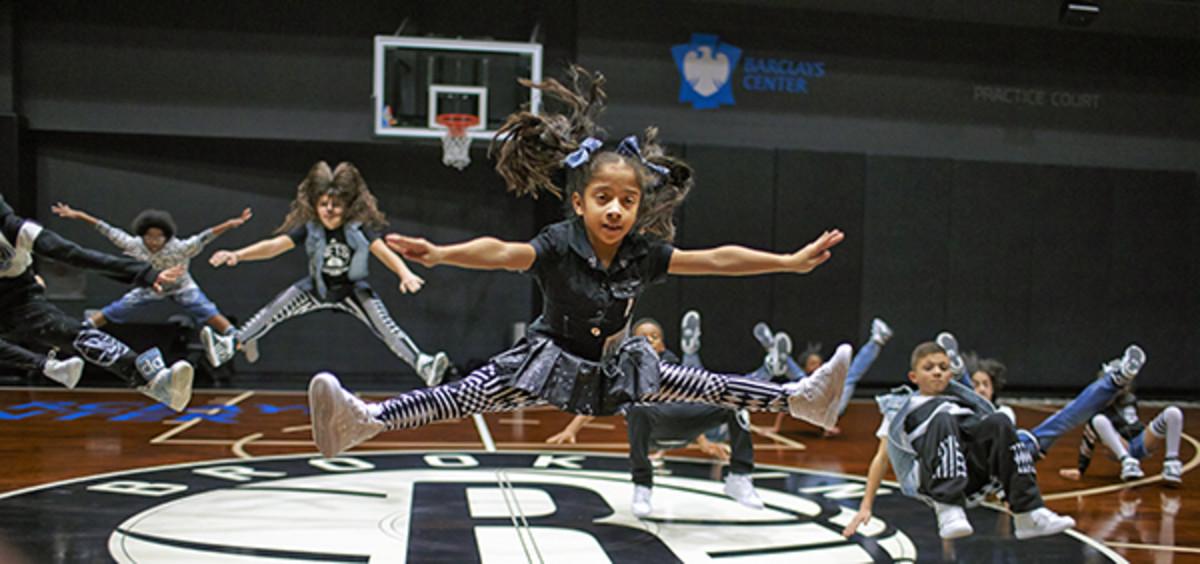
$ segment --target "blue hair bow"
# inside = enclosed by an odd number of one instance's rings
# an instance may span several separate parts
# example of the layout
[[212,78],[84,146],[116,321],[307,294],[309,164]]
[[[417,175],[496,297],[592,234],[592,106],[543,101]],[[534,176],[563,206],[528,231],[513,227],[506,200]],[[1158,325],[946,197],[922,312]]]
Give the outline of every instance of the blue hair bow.
[[636,136],[632,135],[622,139],[615,152],[622,155],[630,157],[639,160],[643,165],[664,177],[668,177],[671,171],[665,167],[648,162],[645,158],[642,153]]
[[573,169],[589,161],[592,153],[600,148],[602,144],[600,140],[593,137],[588,137],[581,143],[579,148],[565,157],[562,162]]

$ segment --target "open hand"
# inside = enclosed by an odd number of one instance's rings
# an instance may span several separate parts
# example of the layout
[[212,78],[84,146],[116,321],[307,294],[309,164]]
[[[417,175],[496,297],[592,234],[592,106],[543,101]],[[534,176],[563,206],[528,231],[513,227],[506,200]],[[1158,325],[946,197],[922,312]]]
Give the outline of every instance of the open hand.
[[440,260],[440,249],[426,239],[410,237],[394,233],[385,235],[385,241],[388,247],[399,254],[404,258],[415,261],[427,267],[435,266]]
[[872,515],[871,511],[865,511],[860,509],[845,526],[842,533],[845,538],[848,538],[854,534],[860,526],[869,521]]
[[61,202],[59,202],[51,206],[51,211],[57,215],[69,219],[77,219],[81,217],[82,213]]
[[401,278],[399,285],[399,289],[401,293],[415,293],[421,289],[425,281],[417,275],[413,274]]
[[830,248],[842,242],[845,236],[840,230],[834,229],[825,232],[816,239],[789,257],[789,262],[792,270],[797,273],[803,274],[811,271],[826,261],[831,257]]
[[247,221],[252,217],[252,213],[251,208],[245,208],[239,217],[230,220],[231,226],[235,228],[239,227]]
[[171,283],[183,276],[186,271],[186,267],[183,265],[178,265],[161,271],[157,277],[153,286],[156,291],[161,292],[163,291],[163,285]]

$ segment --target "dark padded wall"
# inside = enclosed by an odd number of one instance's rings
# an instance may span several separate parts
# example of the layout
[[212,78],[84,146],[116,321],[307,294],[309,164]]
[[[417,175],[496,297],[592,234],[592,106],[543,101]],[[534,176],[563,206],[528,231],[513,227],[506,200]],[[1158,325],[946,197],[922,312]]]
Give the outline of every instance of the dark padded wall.
[[883,158],[871,158],[867,203],[867,250],[864,257],[864,311],[877,310],[897,329],[897,335],[864,383],[884,385],[904,380],[908,353],[916,343],[949,328],[965,348],[1003,360],[1010,368],[1010,386],[1016,389],[1074,390],[1089,382],[1102,362],[1119,355],[1129,342],[1138,342],[1151,357],[1141,389],[1162,392],[1194,388],[1196,381],[1187,368],[1197,363],[1196,289],[1200,284],[1192,259],[1197,251],[1195,231],[1196,189],[1190,174]]
[[[1013,387],[1037,391],[1077,390],[1097,365],[1136,340],[1151,354],[1142,390],[1200,390],[1194,373],[1200,313],[1200,204],[1197,200],[1195,40],[950,21],[925,21],[818,11],[814,2],[667,2],[667,18],[630,18],[640,3],[369,1],[347,7],[306,0],[295,2],[174,4],[141,0],[114,5],[73,0],[48,0],[12,7],[12,39],[0,53],[0,89],[10,80],[15,125],[0,127],[5,143],[19,132],[20,152],[29,156],[27,197],[46,224],[96,248],[108,245],[84,227],[52,217],[46,207],[60,198],[124,225],[142,206],[169,208],[185,233],[221,221],[252,205],[257,217],[210,248],[244,244],[271,233],[306,168],[319,158],[357,162],[397,228],[445,242],[482,234],[522,240],[559,215],[557,203],[520,201],[506,195],[478,143],[463,174],[440,165],[437,144],[374,139],[370,126],[371,39],[411,19],[404,33],[525,40],[536,30],[546,49],[546,74],[559,75],[564,62],[577,61],[607,72],[611,105],[604,124],[617,136],[658,124],[664,141],[696,167],[698,187],[679,215],[679,245],[685,249],[734,243],[790,252],[832,226],[848,233],[827,264],[811,274],[739,278],[675,277],[645,294],[637,313],[660,318],[672,348],[678,348],[678,317],[690,307],[704,312],[704,360],[717,370],[748,371],[762,360],[749,328],[760,319],[792,333],[799,348],[807,341],[861,343],[874,316],[884,317],[898,333],[866,380],[866,388],[902,382],[911,346],[945,328],[957,332],[965,346],[1002,358],[1013,368]],[[398,295],[394,276],[373,261],[371,280],[399,321],[423,347],[446,349],[459,364],[471,364],[504,347],[512,324],[536,313],[536,291],[523,275],[414,267],[429,283],[415,296]],[[805,95],[738,90],[737,105],[701,111],[677,100],[680,82],[669,48],[689,41],[692,33],[713,33],[745,50],[745,56],[827,62],[828,73]],[[324,315],[283,325],[263,341],[264,361],[238,370],[291,375],[328,367],[355,374],[406,369],[355,321]],[[299,252],[218,272],[193,263],[202,286],[229,314],[245,318],[304,271]],[[1101,93],[1104,102],[1092,112],[976,101],[973,86],[993,84]],[[87,303],[63,302],[75,313],[119,296],[122,288],[93,276]]]

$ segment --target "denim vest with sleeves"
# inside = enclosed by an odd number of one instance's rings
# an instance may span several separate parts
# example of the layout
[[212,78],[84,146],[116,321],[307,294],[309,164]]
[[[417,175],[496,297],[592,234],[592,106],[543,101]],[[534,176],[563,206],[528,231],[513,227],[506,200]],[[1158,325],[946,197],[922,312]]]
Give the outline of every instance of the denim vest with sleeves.
[[[902,491],[906,495],[928,501],[927,497],[918,493],[919,473],[917,454],[904,430],[904,420],[908,413],[911,399],[916,392],[907,386],[899,386],[888,393],[876,397],[877,404],[888,423],[886,447],[890,461]],[[995,411],[994,406],[971,388],[953,380],[948,385],[943,395],[954,397],[978,414],[985,415]]]
[[[307,233],[305,246],[309,259],[309,273],[318,294],[323,300],[327,296],[327,290],[322,272],[325,248],[327,243],[324,226],[316,222],[306,223]],[[348,276],[351,281],[355,282],[366,278],[368,274],[368,259],[370,252],[370,243],[362,232],[362,222],[351,222],[343,226],[347,244],[351,248],[352,254]]]

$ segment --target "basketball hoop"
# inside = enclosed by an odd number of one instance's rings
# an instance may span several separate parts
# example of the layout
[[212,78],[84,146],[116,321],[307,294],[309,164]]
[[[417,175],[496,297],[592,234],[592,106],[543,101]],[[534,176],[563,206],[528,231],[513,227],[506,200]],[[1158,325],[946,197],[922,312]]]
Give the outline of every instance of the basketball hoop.
[[478,125],[480,121],[479,116],[471,114],[449,114],[438,114],[434,120],[439,124],[448,128],[442,137],[443,151],[443,162],[446,166],[450,166],[462,170],[470,163],[469,150],[471,139],[466,130],[470,127]]

